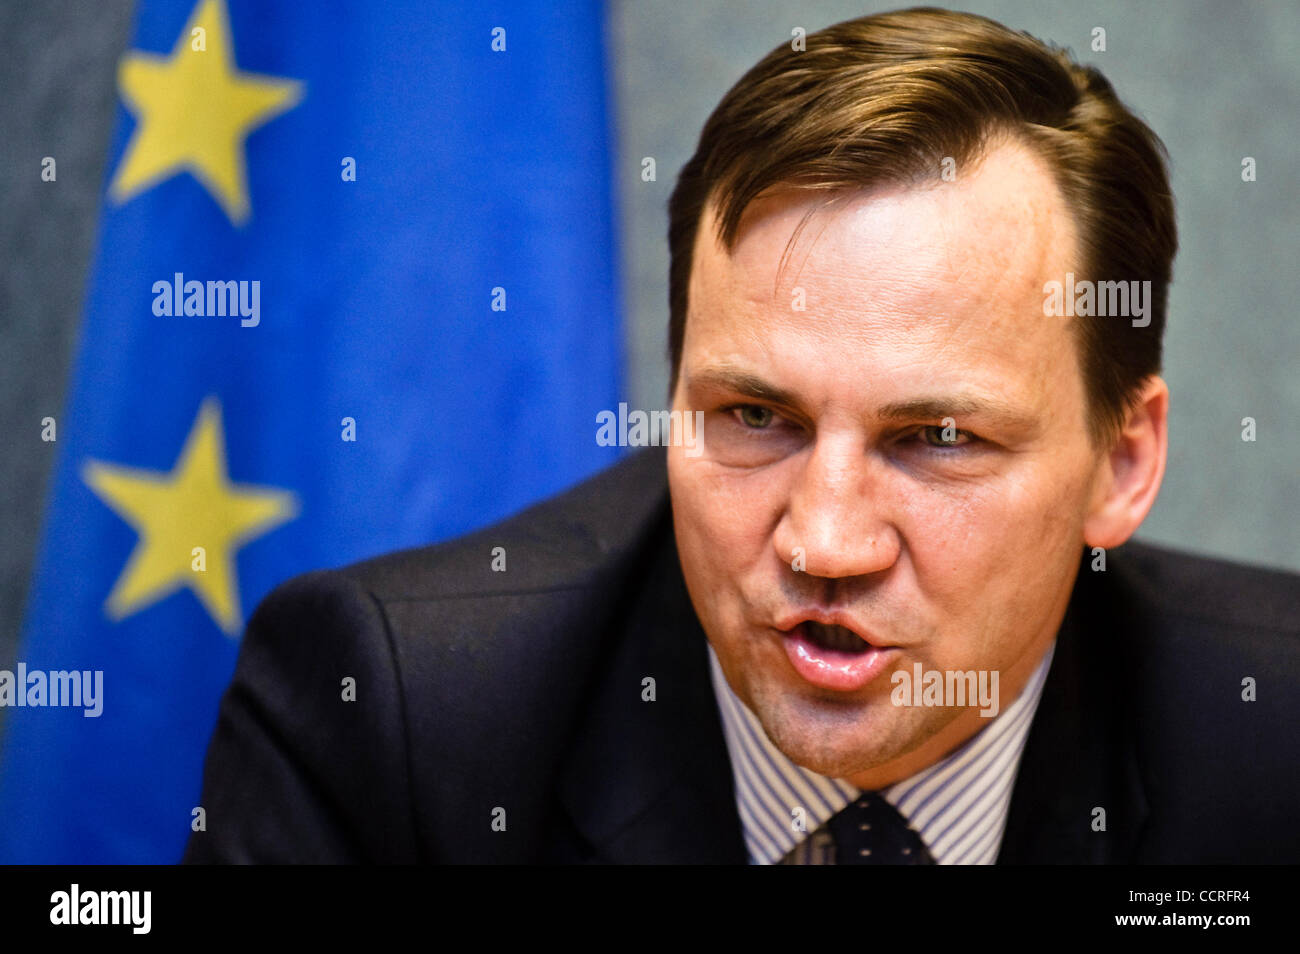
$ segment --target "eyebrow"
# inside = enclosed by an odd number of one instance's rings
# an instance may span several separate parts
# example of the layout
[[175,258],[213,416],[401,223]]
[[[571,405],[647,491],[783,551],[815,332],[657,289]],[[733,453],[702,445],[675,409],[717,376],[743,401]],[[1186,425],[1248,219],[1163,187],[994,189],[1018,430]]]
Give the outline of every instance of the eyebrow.
[[878,416],[886,420],[905,419],[924,419],[950,417],[959,420],[965,418],[978,417],[1011,424],[1028,424],[1033,421],[1031,416],[1015,406],[998,400],[963,396],[947,397],[927,397],[885,405],[876,412]]
[[731,391],[744,396],[789,406],[797,406],[801,403],[796,393],[771,384],[755,374],[730,367],[711,367],[688,375],[687,384],[689,390],[702,389]]
[[[959,394],[950,396],[925,396],[905,401],[889,403],[876,409],[875,416],[883,420],[925,420],[952,417],[957,420],[976,417],[1013,427],[1031,428],[1035,422],[1034,416],[1026,410],[991,396]],[[715,366],[687,375],[688,390],[703,389],[730,391],[748,397],[790,407],[802,406],[798,393],[774,385],[753,373],[727,366]]]

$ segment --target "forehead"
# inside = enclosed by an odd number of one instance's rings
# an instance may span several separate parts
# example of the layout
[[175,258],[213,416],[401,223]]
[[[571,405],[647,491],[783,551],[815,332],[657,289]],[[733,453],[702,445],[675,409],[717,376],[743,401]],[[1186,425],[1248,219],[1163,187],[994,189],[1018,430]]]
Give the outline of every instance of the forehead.
[[[734,248],[729,254],[716,237],[712,206],[702,217],[693,259],[684,358],[758,345],[760,351],[817,360],[853,360],[888,353],[896,363],[918,362],[961,354],[966,371],[992,376],[1015,367],[1046,372],[1052,361],[1042,362],[1068,340],[1068,319],[1042,316],[1043,284],[1077,268],[1077,237],[1069,211],[1047,165],[1024,144],[1003,140],[991,146],[977,163],[944,182],[936,168],[934,182],[910,187],[896,186],[839,194],[830,206],[824,194],[787,190],[774,191],[747,206]],[[793,245],[790,239],[803,220],[804,228]]]

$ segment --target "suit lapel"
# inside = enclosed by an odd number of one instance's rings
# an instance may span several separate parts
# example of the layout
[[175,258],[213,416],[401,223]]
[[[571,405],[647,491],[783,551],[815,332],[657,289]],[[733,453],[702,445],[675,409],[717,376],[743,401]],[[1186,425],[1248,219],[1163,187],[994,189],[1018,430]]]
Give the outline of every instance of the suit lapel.
[[[607,663],[599,668],[590,703],[560,781],[560,798],[585,844],[585,860],[614,863],[744,863],[746,859],[734,797],[730,764],[707,668],[707,640],[690,603],[681,573],[666,502],[663,521],[645,566],[630,578],[645,582],[629,595],[626,612],[608,633]],[[654,702],[643,698],[650,691],[646,679],[653,679]]]
[[1126,659],[1127,638],[1121,621],[1133,618],[1107,589],[1104,573],[1094,573],[1085,562],[1080,570],[1069,608],[1057,639],[1057,647],[1020,764],[998,860],[998,864],[1130,864],[1148,811],[1126,707],[1136,688],[1128,682],[1136,667]]

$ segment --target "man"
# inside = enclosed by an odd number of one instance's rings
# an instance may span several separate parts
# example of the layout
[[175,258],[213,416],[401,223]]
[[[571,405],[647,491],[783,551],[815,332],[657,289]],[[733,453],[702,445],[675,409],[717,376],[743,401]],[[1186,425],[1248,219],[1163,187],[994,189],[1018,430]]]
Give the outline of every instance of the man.
[[1176,229],[1161,145],[1097,74],[1033,39],[976,16],[916,9],[846,22],[771,53],[731,90],[709,120],[670,203],[672,409],[703,424],[697,441],[639,454],[567,494],[466,539],[293,580],[269,596],[251,622],[208,756],[203,797],[208,829],[191,836],[190,861],[986,863],[1277,862],[1300,859],[1295,688],[1300,677],[1300,588],[1295,577],[1126,544],[1155,501],[1166,463],[1168,391],[1158,371]]

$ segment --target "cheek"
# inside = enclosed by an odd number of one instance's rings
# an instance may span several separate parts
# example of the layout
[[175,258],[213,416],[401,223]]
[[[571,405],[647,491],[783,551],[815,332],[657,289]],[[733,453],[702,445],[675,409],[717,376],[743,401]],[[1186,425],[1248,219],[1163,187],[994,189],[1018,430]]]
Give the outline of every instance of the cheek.
[[1039,561],[1044,553],[1069,549],[1072,554],[1082,542],[1081,527],[1086,508],[1086,481],[1078,455],[1071,450],[1033,460],[1026,460],[996,476],[964,484],[909,487],[902,513],[903,531],[915,556],[932,572],[948,574],[955,580],[1009,577],[1009,567]]
[[756,548],[768,541],[783,509],[788,490],[786,478],[779,467],[745,470],[723,467],[706,458],[688,459],[679,456],[669,468],[675,516],[693,538],[712,546],[736,548],[713,555],[718,558],[753,554]]
[[736,595],[753,583],[754,574],[771,572],[777,560],[771,536],[782,511],[784,481],[773,467],[759,472],[727,470],[705,459],[676,458],[669,463],[674,523],[679,553],[687,582],[696,598],[716,605],[724,594]]
[[1079,558],[1085,489],[1079,470],[1061,458],[958,493],[931,490],[912,495],[903,530],[924,602],[936,610],[943,651],[954,655],[947,663],[953,668],[978,668],[1014,654],[1021,644],[1033,639],[1053,612],[1061,584]]

